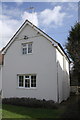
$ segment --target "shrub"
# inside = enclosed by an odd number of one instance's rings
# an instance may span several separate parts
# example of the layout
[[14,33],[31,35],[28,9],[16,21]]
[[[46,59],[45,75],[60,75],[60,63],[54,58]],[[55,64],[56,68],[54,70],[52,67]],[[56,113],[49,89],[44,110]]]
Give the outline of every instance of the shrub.
[[2,99],[2,101],[3,104],[8,104],[20,106],[30,107],[39,108],[48,108],[57,109],[58,107],[56,103],[53,102],[55,101],[49,100],[47,101],[43,99],[44,100],[38,100],[35,98],[6,98]]

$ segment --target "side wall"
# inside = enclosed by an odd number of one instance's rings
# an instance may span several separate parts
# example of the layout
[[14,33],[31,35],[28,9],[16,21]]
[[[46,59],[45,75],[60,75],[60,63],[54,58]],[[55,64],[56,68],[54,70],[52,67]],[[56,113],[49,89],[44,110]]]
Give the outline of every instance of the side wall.
[[[53,100],[57,102],[57,79],[56,62],[56,49],[51,45],[50,41],[49,41],[34,30],[29,26],[27,25],[19,35],[15,41],[7,51],[7,52],[4,57],[3,75],[3,84],[2,82],[3,90],[3,97],[30,97],[32,98]],[[37,76],[37,87],[34,89],[30,89],[18,88],[18,83],[17,74],[36,74]],[[30,55],[22,55],[21,44],[27,42],[33,42],[33,53]],[[26,35],[30,38],[28,40],[20,39],[25,35]],[[39,37],[36,37],[37,36]]]
[[64,56],[56,49],[57,63],[57,77],[58,91],[58,98],[59,102],[60,102],[67,99],[69,97],[70,87],[69,89],[70,85],[69,74],[69,65],[68,60],[64,57],[66,56]]
[[63,82],[64,80],[63,84],[64,96],[64,100],[65,100],[69,97],[70,93],[70,78],[69,69],[69,65],[68,61],[64,56],[64,65],[63,63],[64,67],[64,72],[63,79],[64,77]]

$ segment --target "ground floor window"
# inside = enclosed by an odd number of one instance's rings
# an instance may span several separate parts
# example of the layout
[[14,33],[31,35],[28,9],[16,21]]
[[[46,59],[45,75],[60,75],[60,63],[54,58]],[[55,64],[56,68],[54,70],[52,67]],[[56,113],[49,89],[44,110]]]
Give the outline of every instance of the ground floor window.
[[35,88],[36,86],[36,75],[18,75],[18,87],[21,88]]

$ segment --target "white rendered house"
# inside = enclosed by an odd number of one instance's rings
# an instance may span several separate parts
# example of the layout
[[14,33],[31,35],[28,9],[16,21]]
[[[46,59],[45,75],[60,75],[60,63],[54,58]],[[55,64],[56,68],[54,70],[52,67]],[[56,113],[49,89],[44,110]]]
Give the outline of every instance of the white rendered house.
[[30,22],[27,20],[26,20],[16,33],[9,42],[2,50],[0,54],[1,54],[0,60],[2,58],[2,59],[0,63],[0,84],[2,79],[2,88],[0,86],[0,89],[2,89],[2,95],[3,98],[18,97],[27,97],[40,99],[53,100],[60,103],[61,101],[65,100],[69,97],[70,89],[69,69],[69,60],[66,54],[59,43],[55,41],[50,37],[34,25]]

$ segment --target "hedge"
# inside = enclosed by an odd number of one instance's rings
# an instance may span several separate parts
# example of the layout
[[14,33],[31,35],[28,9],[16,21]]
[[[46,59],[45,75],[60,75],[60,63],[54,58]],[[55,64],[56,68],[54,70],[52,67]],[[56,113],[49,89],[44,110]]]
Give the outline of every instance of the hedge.
[[35,98],[26,98],[22,97],[24,98],[6,98],[2,99],[2,104],[8,104],[20,106],[30,107],[34,108],[32,107],[37,108],[46,108],[57,109],[58,108],[58,104],[57,103],[53,103],[55,102],[51,100],[46,101],[45,99],[41,100],[39,100]]

